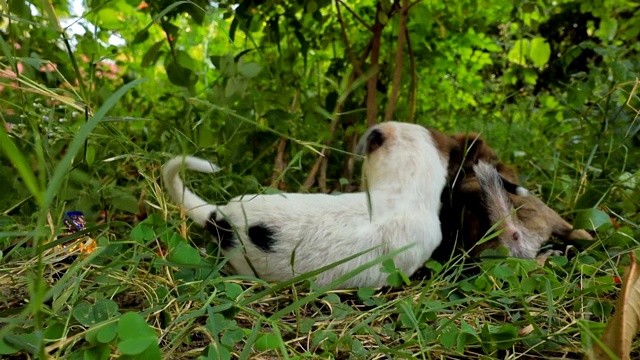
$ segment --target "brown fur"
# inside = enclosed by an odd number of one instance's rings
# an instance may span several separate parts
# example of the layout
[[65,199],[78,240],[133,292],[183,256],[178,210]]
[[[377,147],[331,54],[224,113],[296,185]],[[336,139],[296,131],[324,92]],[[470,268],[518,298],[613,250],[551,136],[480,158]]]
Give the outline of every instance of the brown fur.
[[[495,248],[502,245],[508,248],[511,254],[522,257],[534,257],[525,254],[537,253],[543,244],[555,236],[565,240],[592,239],[591,235],[583,230],[576,230],[556,212],[532,195],[518,195],[514,193],[508,193],[508,198],[515,210],[515,216],[505,216],[505,221],[500,223],[496,230],[503,230],[502,234],[482,244],[475,246],[487,233],[494,224],[490,219],[490,212],[472,166],[481,160],[494,166],[502,178],[513,184],[518,185],[518,179],[515,171],[499,161],[496,152],[476,133],[460,133],[451,136],[460,146],[461,152],[466,155],[456,160],[453,156],[449,166],[450,185],[443,193],[443,206],[440,217],[443,230],[443,241],[433,258],[447,260],[456,246],[477,255],[489,248]],[[524,247],[528,251],[521,251]]]

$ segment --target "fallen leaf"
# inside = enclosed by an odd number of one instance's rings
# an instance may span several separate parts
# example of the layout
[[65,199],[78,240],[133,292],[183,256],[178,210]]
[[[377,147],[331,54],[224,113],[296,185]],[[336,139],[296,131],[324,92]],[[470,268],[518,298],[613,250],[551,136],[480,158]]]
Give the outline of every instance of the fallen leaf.
[[608,354],[612,353],[618,358],[622,360],[630,360],[630,354],[632,342],[638,330],[640,323],[640,271],[636,262],[635,254],[631,252],[631,264],[626,271],[622,281],[622,288],[615,307],[615,312],[609,321],[603,333],[600,338],[600,342],[595,342],[585,359],[594,360],[607,360],[613,358]]

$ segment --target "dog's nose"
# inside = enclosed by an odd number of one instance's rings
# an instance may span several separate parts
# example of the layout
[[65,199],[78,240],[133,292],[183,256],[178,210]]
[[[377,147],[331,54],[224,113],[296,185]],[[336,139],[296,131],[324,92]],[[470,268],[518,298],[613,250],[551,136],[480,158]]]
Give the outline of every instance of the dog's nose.
[[371,153],[379,148],[383,145],[384,141],[384,137],[382,131],[376,128],[371,130],[367,138],[367,153]]

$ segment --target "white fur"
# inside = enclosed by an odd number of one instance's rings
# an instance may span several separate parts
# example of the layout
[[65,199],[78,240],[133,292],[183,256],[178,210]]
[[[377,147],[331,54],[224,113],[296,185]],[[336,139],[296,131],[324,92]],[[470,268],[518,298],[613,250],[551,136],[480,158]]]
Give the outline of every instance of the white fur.
[[[480,187],[487,209],[491,224],[498,224],[498,229],[503,231],[498,237],[499,243],[509,249],[510,256],[522,258],[534,258],[540,249],[543,242],[549,238],[549,235],[542,234],[528,229],[526,225],[521,222],[511,201],[506,190],[503,186],[500,175],[495,167],[485,162],[481,161],[473,167],[478,180]],[[528,191],[524,188],[519,186],[516,190],[517,195],[522,196],[529,196]]]
[[[190,218],[203,227],[213,214],[215,221],[226,220],[235,227],[239,249],[229,249],[223,252],[231,257],[229,262],[237,273],[257,276],[268,281],[282,281],[333,263],[352,255],[374,248],[374,250],[320,274],[316,284],[326,285],[353,269],[390,252],[413,243],[411,248],[394,257],[395,265],[405,273],[411,275],[429,258],[442,239],[438,216],[441,194],[446,182],[448,155],[439,151],[429,130],[417,125],[387,121],[367,131],[361,140],[366,153],[369,149],[368,138],[374,129],[386,136],[383,145],[371,151],[364,164],[371,205],[370,212],[366,192],[337,195],[289,193],[266,195],[246,195],[234,198],[227,205],[217,206],[209,204],[186,188],[177,173],[184,162],[186,169],[207,172],[218,171],[218,167],[204,160],[192,157],[178,157],[168,162],[163,169],[164,182],[173,200],[185,207]],[[388,274],[380,272],[380,266],[376,265],[345,281],[339,288],[385,286]],[[247,235],[248,229],[257,224],[274,230],[276,241],[269,253],[253,244]]]

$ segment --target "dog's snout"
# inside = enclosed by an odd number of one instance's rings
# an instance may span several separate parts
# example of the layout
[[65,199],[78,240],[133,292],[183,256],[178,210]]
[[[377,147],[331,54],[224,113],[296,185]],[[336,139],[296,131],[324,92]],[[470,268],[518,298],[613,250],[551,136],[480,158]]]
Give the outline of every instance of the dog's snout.
[[377,129],[372,129],[369,134],[367,138],[367,153],[371,153],[379,148],[383,145],[385,139],[383,134],[381,130]]

